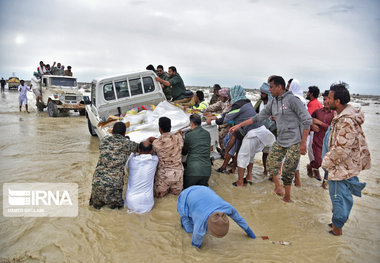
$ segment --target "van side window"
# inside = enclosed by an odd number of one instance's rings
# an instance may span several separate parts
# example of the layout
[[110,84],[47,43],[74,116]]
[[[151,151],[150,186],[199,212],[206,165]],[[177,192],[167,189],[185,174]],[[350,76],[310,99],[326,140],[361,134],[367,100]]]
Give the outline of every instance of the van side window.
[[155,89],[154,83],[152,78],[150,77],[143,77],[144,92],[146,93],[153,92]]
[[105,84],[103,87],[103,91],[105,100],[115,100],[115,96],[113,87],[112,83],[108,83],[110,84]]
[[117,98],[120,98],[129,97],[129,93],[128,86],[126,81],[121,81],[119,82],[115,82],[115,87],[117,95]]
[[130,79],[129,82],[131,93],[132,96],[141,94],[143,93],[142,88],[141,79],[139,78],[137,79]]

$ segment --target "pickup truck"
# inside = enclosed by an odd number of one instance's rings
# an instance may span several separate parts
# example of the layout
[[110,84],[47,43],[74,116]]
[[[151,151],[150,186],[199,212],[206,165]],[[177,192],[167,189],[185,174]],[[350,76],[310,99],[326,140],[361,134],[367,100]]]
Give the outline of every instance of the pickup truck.
[[[143,121],[139,129],[133,129],[132,126],[127,130],[127,134],[134,142],[140,142],[151,136],[159,137],[158,121],[158,117],[166,116],[172,119],[172,133],[180,129],[189,130],[189,114],[187,114],[181,109],[167,102],[160,83],[155,80],[156,74],[152,71],[144,71],[142,72],[130,73],[97,78],[92,81],[90,98],[85,100],[86,108],[86,114],[89,132],[93,136],[97,136],[101,139],[110,133],[109,127],[107,128],[98,125],[111,116],[121,116],[128,118],[126,113],[143,105],[153,105],[158,107],[153,112],[153,122]],[[218,129],[216,125],[208,125],[202,121],[202,127],[206,129],[211,135],[211,144],[215,150],[218,142]]]
[[43,111],[47,106],[47,111],[50,117],[57,117],[61,113],[71,111],[69,110],[79,111],[80,115],[85,115],[85,106],[84,102],[83,95],[78,89],[77,83],[77,79],[73,77],[66,76],[50,75],[43,75],[40,80],[32,76],[31,82],[33,86],[37,87],[41,94],[42,100],[37,105],[38,111]]

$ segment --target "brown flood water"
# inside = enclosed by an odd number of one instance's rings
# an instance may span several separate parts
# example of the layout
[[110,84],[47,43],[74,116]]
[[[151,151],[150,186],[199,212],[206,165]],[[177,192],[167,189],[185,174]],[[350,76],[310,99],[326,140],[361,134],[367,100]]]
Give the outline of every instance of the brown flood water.
[[[328,192],[320,187],[320,182],[307,177],[305,169],[307,157],[302,157],[301,177],[302,188],[292,188],[293,203],[286,204],[273,194],[273,183],[262,178],[261,154],[257,155],[254,170],[256,181],[253,185],[238,189],[231,186],[235,176],[213,172],[209,186],[239,211],[257,236],[268,235],[270,240],[250,239],[235,223],[231,223],[229,234],[220,240],[206,234],[201,250],[191,246],[191,235],[182,231],[176,207],[176,196],[170,195],[157,201],[152,211],[144,215],[128,214],[125,209],[117,211],[104,208],[98,211],[88,206],[92,177],[98,158],[99,139],[88,134],[86,118],[74,112],[67,117],[49,118],[46,112],[38,113],[33,106],[30,114],[17,112],[17,92],[8,92],[0,97],[0,183],[45,182],[77,183],[79,190],[79,213],[77,218],[16,218],[0,217],[0,261],[9,262],[221,262],[380,262],[380,190],[380,154],[379,149],[380,117],[374,113],[380,112],[380,105],[374,103],[361,109],[367,114],[364,128],[371,151],[373,168],[360,174],[360,179],[367,182],[363,197],[355,199],[350,218],[343,230],[344,236],[334,237],[327,233],[331,215],[331,205]],[[286,246],[270,243],[279,240],[289,241],[292,245]],[[29,94],[29,104],[34,105],[33,97]],[[216,161],[213,170],[220,166],[222,162]]]

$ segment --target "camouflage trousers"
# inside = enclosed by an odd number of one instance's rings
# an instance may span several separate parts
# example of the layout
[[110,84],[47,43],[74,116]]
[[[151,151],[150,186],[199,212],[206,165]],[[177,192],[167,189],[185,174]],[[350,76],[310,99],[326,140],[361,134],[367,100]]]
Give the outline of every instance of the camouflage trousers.
[[274,176],[278,174],[282,162],[285,156],[286,158],[282,168],[282,180],[284,185],[291,185],[293,180],[298,163],[300,159],[300,143],[298,143],[286,148],[280,146],[276,141],[273,145],[273,147],[268,156],[267,163],[268,171],[270,176]]
[[184,171],[182,167],[182,169],[166,169],[159,168],[157,171],[155,178],[154,187],[154,193],[155,197],[162,197],[166,195],[170,192],[175,195],[179,195],[183,189],[183,175]]
[[103,175],[95,174],[92,183],[92,189],[91,196],[89,204],[97,208],[107,205],[112,208],[116,208],[123,207],[124,204],[123,199],[123,187],[124,183],[123,176],[115,176]]

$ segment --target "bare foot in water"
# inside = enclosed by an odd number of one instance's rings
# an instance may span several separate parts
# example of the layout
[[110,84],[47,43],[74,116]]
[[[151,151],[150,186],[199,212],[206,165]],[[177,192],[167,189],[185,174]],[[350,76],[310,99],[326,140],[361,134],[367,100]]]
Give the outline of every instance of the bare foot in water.
[[286,203],[292,202],[290,198],[289,196],[289,198],[285,196],[283,199],[284,202],[288,202]]
[[282,196],[286,193],[285,192],[284,188],[280,187],[276,188],[275,189],[275,193],[280,196]]
[[300,178],[299,171],[296,171],[295,177],[295,181],[294,182],[296,187],[301,187],[301,183]]

